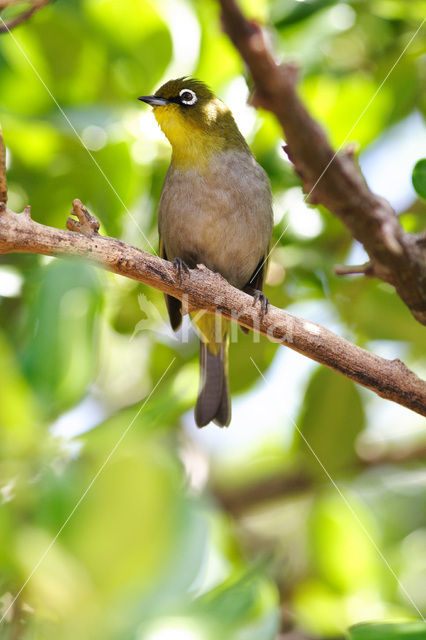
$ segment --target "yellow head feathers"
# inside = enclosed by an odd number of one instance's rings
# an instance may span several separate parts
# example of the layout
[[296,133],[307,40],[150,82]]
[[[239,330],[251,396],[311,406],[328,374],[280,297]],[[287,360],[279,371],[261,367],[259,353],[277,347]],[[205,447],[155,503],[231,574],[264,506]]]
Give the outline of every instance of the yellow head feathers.
[[152,105],[156,119],[172,146],[173,152],[172,161],[175,166],[182,169],[194,168],[201,170],[207,166],[210,154],[228,149],[239,149],[251,153],[243,137],[239,131],[231,113],[227,106],[217,98],[209,88],[202,82],[192,78],[181,78],[174,80],[170,80],[157,90],[153,96],[143,96],[139,99]]

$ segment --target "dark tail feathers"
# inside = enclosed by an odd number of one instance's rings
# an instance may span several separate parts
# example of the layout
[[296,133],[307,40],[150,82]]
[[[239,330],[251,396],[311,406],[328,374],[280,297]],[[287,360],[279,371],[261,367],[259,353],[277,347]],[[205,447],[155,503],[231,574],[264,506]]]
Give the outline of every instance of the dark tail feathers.
[[228,426],[231,419],[231,406],[227,372],[228,339],[225,339],[221,345],[216,356],[210,352],[206,343],[200,341],[200,389],[195,409],[195,420],[198,427],[202,427],[213,421],[220,426]]

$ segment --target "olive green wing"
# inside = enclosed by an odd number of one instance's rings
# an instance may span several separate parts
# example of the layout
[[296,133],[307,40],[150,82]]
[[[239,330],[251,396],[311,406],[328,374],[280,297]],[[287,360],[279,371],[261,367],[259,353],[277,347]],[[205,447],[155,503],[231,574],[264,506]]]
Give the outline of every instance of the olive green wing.
[[[175,331],[179,328],[182,322],[182,315],[181,311],[182,307],[181,301],[167,294],[164,294],[167,309],[172,329]],[[160,235],[159,249],[160,257],[164,259],[168,260],[165,250],[163,241]]]

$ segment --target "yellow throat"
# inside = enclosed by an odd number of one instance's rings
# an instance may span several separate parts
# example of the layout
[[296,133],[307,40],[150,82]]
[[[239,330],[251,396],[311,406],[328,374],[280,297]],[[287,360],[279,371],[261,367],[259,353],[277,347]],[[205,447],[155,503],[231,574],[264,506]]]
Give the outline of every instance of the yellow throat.
[[238,130],[228,108],[218,99],[214,98],[201,107],[198,119],[184,117],[176,103],[165,106],[154,107],[153,111],[157,121],[172,146],[172,163],[175,168],[184,171],[194,169],[202,173],[206,172],[212,155],[231,148],[242,148],[250,152],[244,140]]

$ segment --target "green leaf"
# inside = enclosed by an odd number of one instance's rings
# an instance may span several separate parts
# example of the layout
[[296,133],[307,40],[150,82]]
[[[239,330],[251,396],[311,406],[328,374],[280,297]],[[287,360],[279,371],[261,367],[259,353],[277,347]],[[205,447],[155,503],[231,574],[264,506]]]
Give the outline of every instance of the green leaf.
[[46,267],[35,273],[31,286],[37,288],[37,280],[41,280],[41,285],[29,308],[28,337],[29,342],[24,355],[24,366],[27,376],[34,387],[46,403],[48,410],[54,412],[59,408],[64,408],[77,401],[83,394],[94,373],[96,360],[96,321],[101,299],[99,272],[83,261],[75,259],[62,259],[53,262]]
[[324,477],[322,466],[332,475],[337,471],[347,469],[356,458],[354,444],[358,433],[364,428],[365,416],[359,392],[354,383],[337,373],[325,368],[318,368],[314,373],[310,381],[306,392],[304,406],[297,422],[300,432],[296,434],[296,442],[308,465],[314,473]]
[[359,72],[355,72],[343,78],[333,76],[329,74],[317,74],[306,77],[301,85],[301,91],[312,113],[325,128],[333,145],[338,146],[345,143],[350,130],[350,140],[356,141],[362,148],[369,144],[383,131],[393,102],[393,98],[390,87],[386,86],[377,96],[363,118],[359,120],[359,113],[362,105],[367,105],[376,91],[377,83],[375,79]]
[[413,170],[412,175],[412,181],[414,188],[419,196],[426,200],[426,157],[417,162]]
[[345,613],[345,598],[338,592],[323,581],[314,578],[310,578],[295,587],[293,595],[293,604],[298,621],[302,628],[316,637],[340,637],[341,630],[347,626],[347,619]]
[[[13,350],[4,335],[0,332],[0,376],[1,380],[0,391],[0,461],[18,457],[21,453],[30,451],[34,446],[38,433],[35,428],[35,423],[38,418],[38,407],[27,383],[21,372]],[[4,472],[4,467],[0,476],[0,483]]]
[[308,524],[311,551],[313,555],[313,562],[316,572],[326,584],[338,594],[351,593],[364,589],[374,592],[379,584],[381,568],[377,554],[369,538],[372,533],[375,539],[377,534],[371,512],[361,500],[354,494],[346,494],[344,499],[333,490],[320,497],[315,506]]
[[364,623],[353,626],[349,630],[349,634],[350,640],[424,640],[426,637],[426,624],[422,622],[405,622],[401,623],[392,623],[386,624]]
[[[393,340],[410,343],[411,349],[415,349],[419,354],[424,355],[424,327],[416,322],[404,304],[389,285],[361,278],[355,278],[345,281],[344,285],[340,284],[341,288],[338,294],[334,295],[335,305],[343,320],[355,333],[357,345],[364,346],[369,340]],[[386,316],[383,315],[383,309],[386,309]]]
[[262,371],[268,368],[272,362],[278,347],[277,344],[251,331],[245,335],[235,323],[231,328],[231,343],[229,353],[229,376],[231,389],[232,393],[240,393],[245,391],[259,379],[259,374],[255,367],[248,365],[247,353],[250,353],[253,359]]
[[102,42],[108,41],[109,56],[116,58],[112,68],[112,80],[118,84],[128,95],[136,96],[137,91],[149,92],[151,88],[159,82],[170,61],[172,53],[172,42],[168,28],[154,4],[145,0],[123,0],[119,3],[109,0],[98,0],[90,1],[86,0],[83,4],[89,18],[93,21],[94,26],[98,31]]
[[[285,15],[275,20],[274,23],[277,28],[284,28],[298,23],[310,17],[319,11],[335,4],[337,0],[308,0],[303,3],[299,2],[293,6],[290,10],[287,10]],[[278,3],[279,11],[284,3]],[[289,3],[285,3],[286,9]]]
[[[277,590],[255,565],[237,581],[229,580],[224,582],[214,589],[195,600],[189,610],[195,616],[208,621],[212,631],[215,630],[214,637],[221,637],[232,629],[234,633],[244,625],[245,633],[240,636],[249,639],[256,637],[253,633],[257,628],[258,623],[263,621],[264,632],[262,636],[265,640],[275,638],[278,626],[277,605]],[[236,638],[236,634],[231,637]]]

